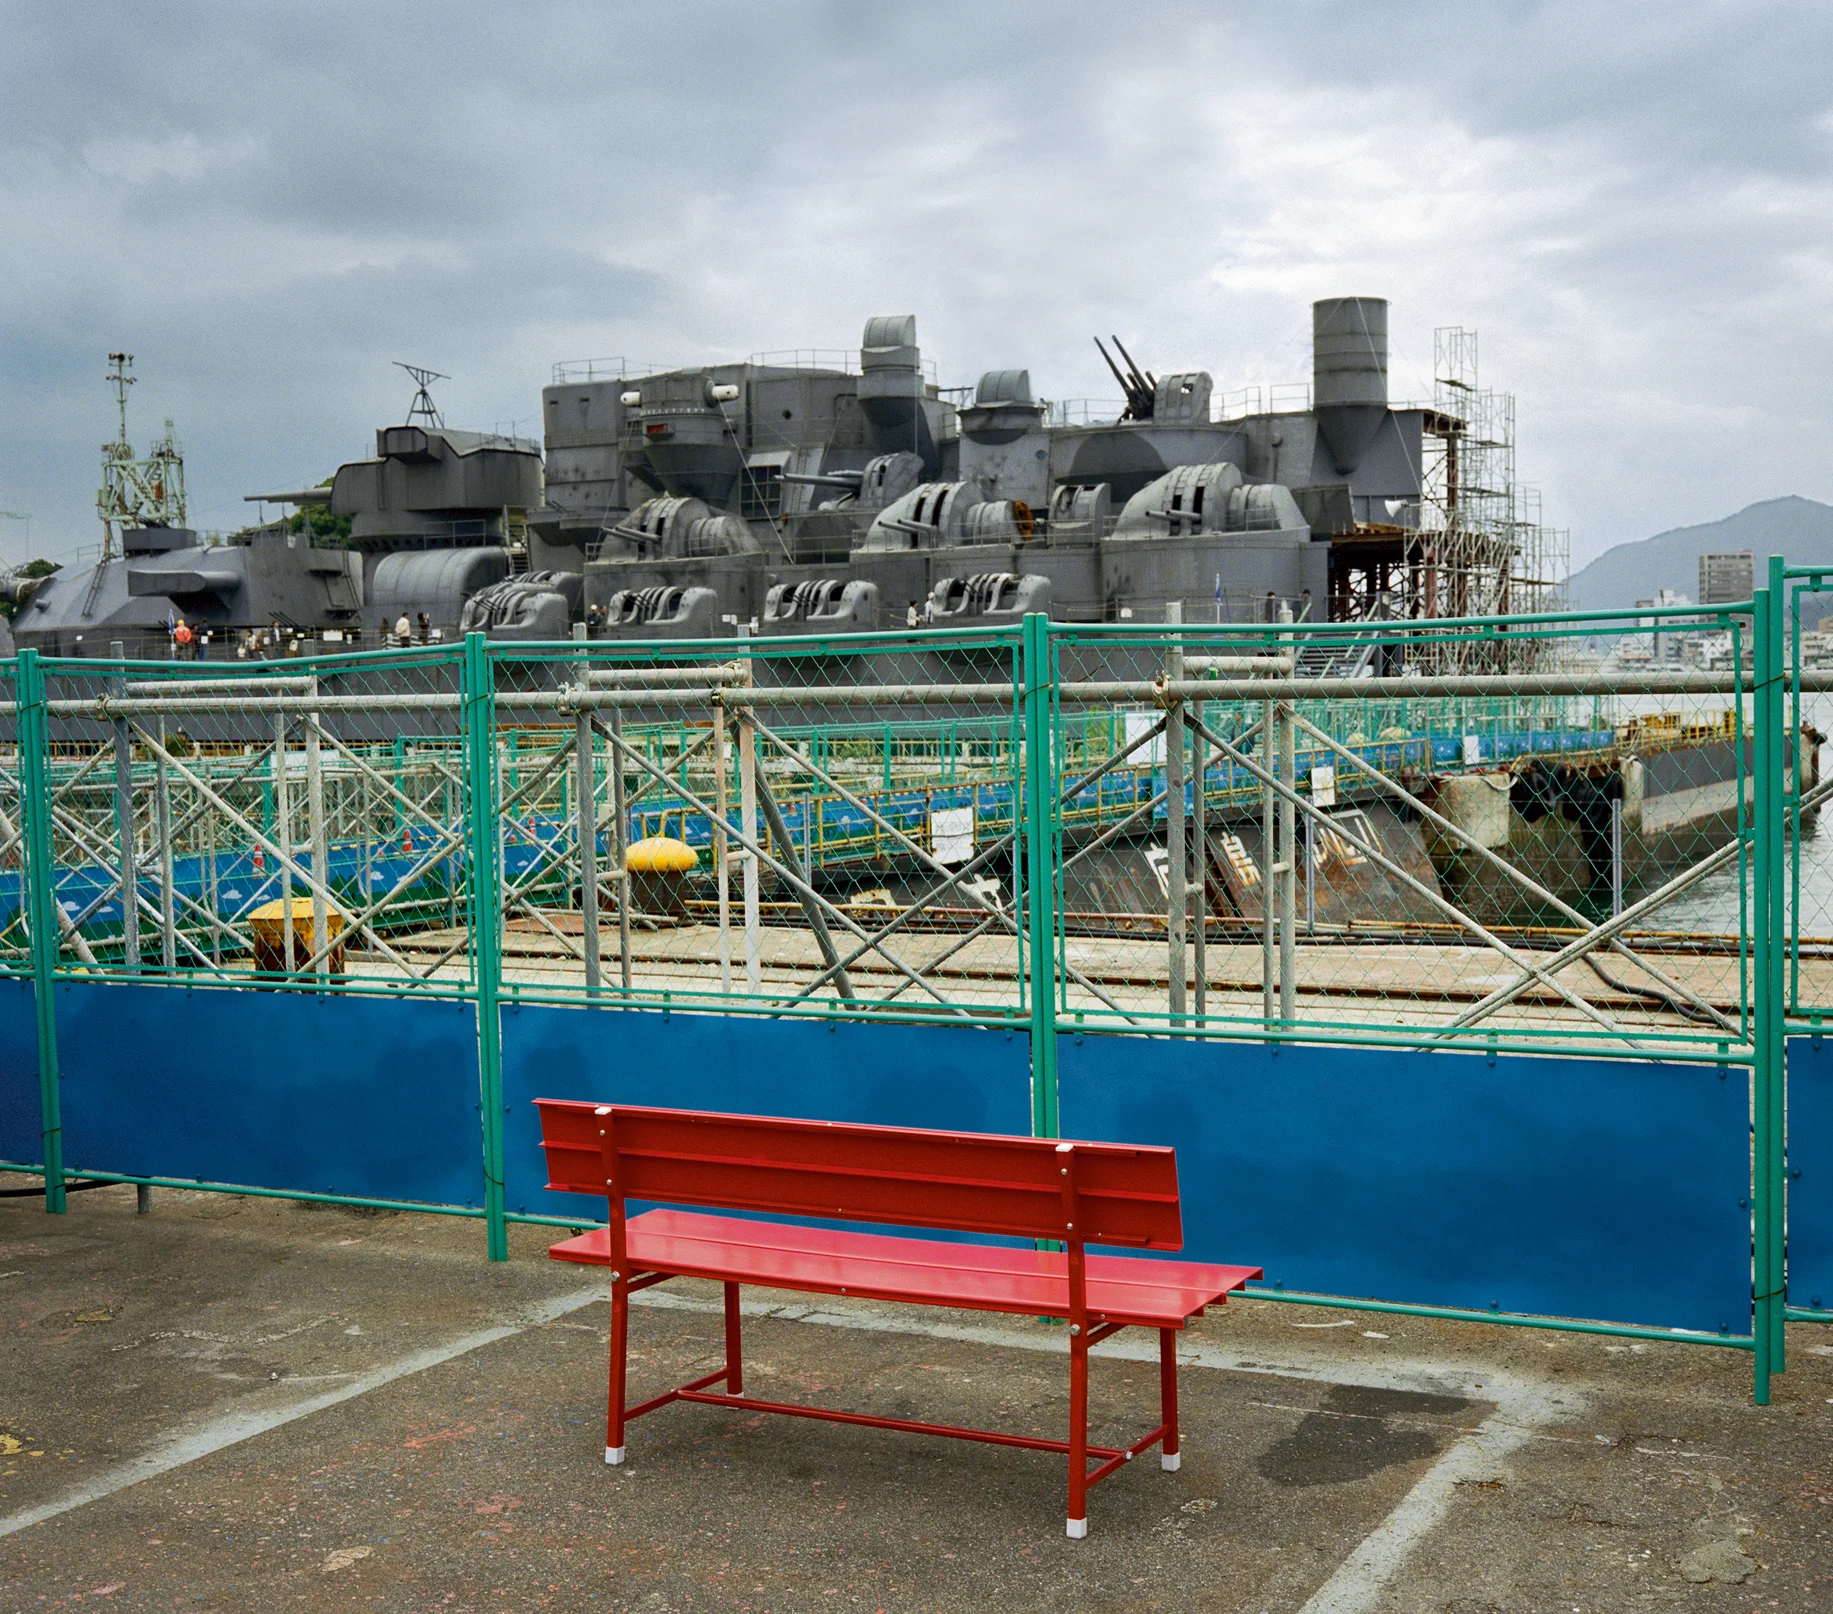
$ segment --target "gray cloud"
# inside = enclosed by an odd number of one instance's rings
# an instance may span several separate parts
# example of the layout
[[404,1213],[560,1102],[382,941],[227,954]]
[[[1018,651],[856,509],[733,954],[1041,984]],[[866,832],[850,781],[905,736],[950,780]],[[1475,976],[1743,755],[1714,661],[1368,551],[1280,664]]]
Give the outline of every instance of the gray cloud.
[[1799,8],[1727,1],[1664,6],[1282,4],[854,6],[823,0],[776,4],[239,7],[196,1],[158,7],[6,8],[0,97],[0,507],[33,510],[39,548],[92,543],[96,447],[112,430],[102,355],[123,344],[138,355],[137,441],[169,413],[179,422],[199,524],[238,525],[244,493],[328,471],[406,404],[395,357],[452,372],[440,399],[455,424],[531,422],[553,360],[594,353],[668,363],[792,346],[850,347],[869,313],[909,309],[950,381],[1018,362],[1054,397],[1112,392],[1088,336],[1116,328],[1157,366],[1204,365],[1223,388],[1306,379],[1309,299],[1346,290],[1392,298],[1397,397],[1429,389],[1435,324],[1480,328],[1486,380],[1520,394],[1521,473],[1544,487],[1548,518],[1573,528],[1575,555],[1787,491],[1833,498],[1822,387],[1833,329],[1833,97],[1822,84],[1833,24]]

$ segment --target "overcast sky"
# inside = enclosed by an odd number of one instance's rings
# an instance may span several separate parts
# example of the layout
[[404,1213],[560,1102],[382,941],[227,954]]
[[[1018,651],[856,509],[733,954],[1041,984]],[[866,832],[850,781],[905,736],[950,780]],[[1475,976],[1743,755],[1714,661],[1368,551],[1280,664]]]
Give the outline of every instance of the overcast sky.
[[[407,407],[400,358],[450,373],[435,392],[450,424],[534,430],[553,361],[619,353],[641,363],[695,363],[787,347],[853,348],[868,315],[911,311],[946,384],[1021,364],[1047,397],[1112,396],[1089,336],[1116,330],[1150,369],[1208,368],[1220,389],[1309,379],[1309,301],[1338,293],[1389,297],[1394,398],[1429,396],[1435,325],[1479,330],[1484,382],[1519,395],[1520,477],[1543,488],[1547,520],[1571,529],[1575,566],[1610,545],[1789,492],[1833,500],[1828,401],[1833,382],[1833,21],[1821,6],[1675,0],[1665,5],[1311,3],[740,3],[448,5],[0,3],[0,508],[32,513],[32,548],[56,555],[94,542],[98,446],[114,432],[105,353],[136,354],[130,435],[139,449],[170,414],[184,443],[194,526],[231,530],[249,517],[241,495],[325,477]],[[23,525],[0,521],[0,556],[20,558]]]

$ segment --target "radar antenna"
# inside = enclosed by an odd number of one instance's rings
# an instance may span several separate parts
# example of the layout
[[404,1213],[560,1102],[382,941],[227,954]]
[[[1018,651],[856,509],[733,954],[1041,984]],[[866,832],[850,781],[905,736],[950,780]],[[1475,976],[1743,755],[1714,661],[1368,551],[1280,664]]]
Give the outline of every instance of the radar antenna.
[[134,384],[136,379],[130,372],[134,355],[122,352],[115,352],[107,355],[112,367],[106,378],[116,391],[119,415],[119,432],[116,445],[123,451],[114,457],[127,460],[133,457],[127,441],[125,406],[127,388]]
[[443,417],[436,408],[428,390],[430,383],[451,378],[433,370],[394,360],[396,366],[407,372],[418,386],[404,424],[413,425],[417,418],[424,420],[427,425],[440,429],[444,426]]

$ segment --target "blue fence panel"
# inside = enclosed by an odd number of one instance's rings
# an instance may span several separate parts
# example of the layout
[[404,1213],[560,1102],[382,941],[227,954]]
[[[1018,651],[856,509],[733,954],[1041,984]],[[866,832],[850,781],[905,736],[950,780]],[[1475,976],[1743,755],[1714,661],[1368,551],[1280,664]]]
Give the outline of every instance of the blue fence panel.
[[41,1163],[43,1156],[37,1048],[36,1009],[30,979],[0,979],[0,1160],[25,1164]]
[[1786,1042],[1788,1203],[1786,1300],[1794,1306],[1833,1310],[1833,1049],[1820,1037],[1794,1037]]
[[1747,1334],[1750,1330],[1748,1077],[1710,1067],[1564,1059],[1503,1059],[1411,1052],[1200,1044],[1116,1036],[1064,1036],[1059,1054],[1063,1135],[1177,1146],[1188,1257],[1264,1265],[1268,1282],[1295,1291]]
[[482,1204],[482,1178],[475,1010],[471,1003],[273,991],[62,983],[56,988],[65,1158],[76,1169],[457,1205]]
[[1030,1130],[1029,1038],[1017,1032],[621,1010],[509,1005],[502,1009],[507,1198],[510,1211],[603,1219],[602,1202],[548,1192],[533,1098],[547,1097],[929,1128],[1025,1134]]

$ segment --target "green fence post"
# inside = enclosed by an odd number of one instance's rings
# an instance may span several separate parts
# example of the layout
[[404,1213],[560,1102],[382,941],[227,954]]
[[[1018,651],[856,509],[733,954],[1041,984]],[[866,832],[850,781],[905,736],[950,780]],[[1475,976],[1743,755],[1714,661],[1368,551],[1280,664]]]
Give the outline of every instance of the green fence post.
[[1756,862],[1758,866],[1758,990],[1756,994],[1756,1052],[1763,1100],[1753,1114],[1758,1142],[1754,1155],[1763,1177],[1752,1197],[1760,1209],[1758,1228],[1759,1269],[1770,1274],[1757,1291],[1760,1314],[1755,1347],[1771,1373],[1785,1370],[1784,1323],[1787,1300],[1787,1070],[1785,964],[1789,950],[1787,902],[1787,737],[1785,733],[1784,556],[1770,555],[1769,586],[1756,597],[1756,701],[1758,705],[1758,745],[1767,735],[1769,756],[1756,767]]
[[1058,872],[1052,810],[1056,789],[1052,750],[1054,676],[1049,618],[1041,612],[1026,615],[1022,629],[1022,687],[1025,753],[1023,774],[1030,1009],[1032,1126],[1034,1136],[1059,1137],[1057,1069],[1055,894]]
[[63,1214],[66,1208],[61,1122],[60,1074],[56,1038],[54,987],[58,949],[50,802],[46,768],[47,734],[44,675],[35,650],[25,649],[18,654],[16,682],[21,810],[25,840],[23,869],[37,1036],[46,1213]]
[[501,1041],[500,841],[497,812],[493,669],[487,655],[485,634],[467,633],[463,647],[462,683],[468,795],[469,917],[476,975],[480,1105],[488,1258],[493,1261],[507,1260]]
[[1755,1400],[1768,1404],[1771,1375],[1784,1369],[1784,1082],[1783,969],[1786,941],[1783,893],[1785,889],[1783,683],[1780,558],[1771,558],[1770,587],[1754,592],[1753,941],[1753,1234]]

